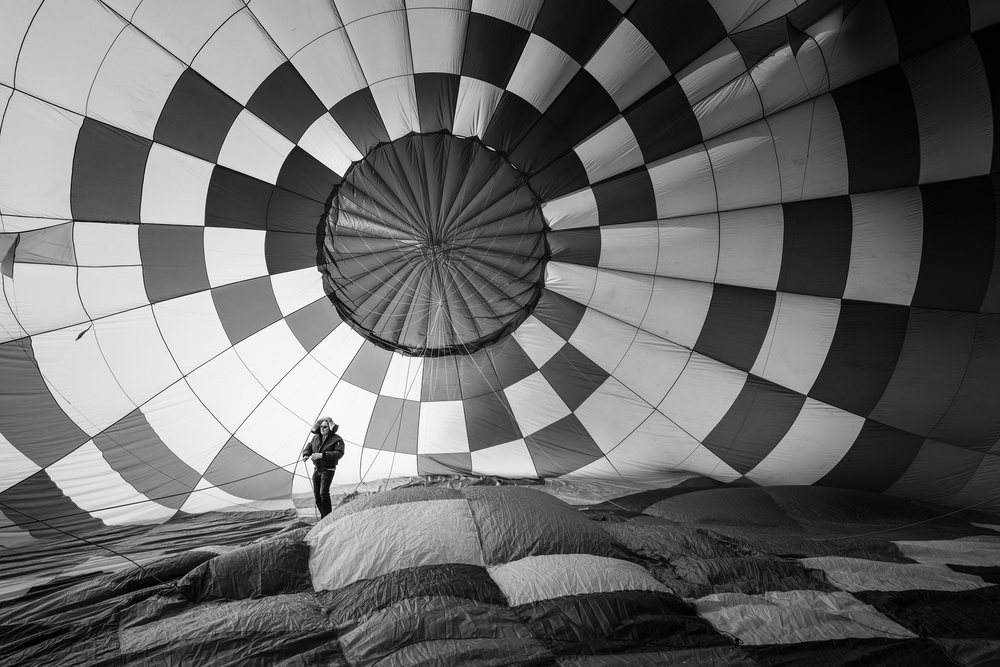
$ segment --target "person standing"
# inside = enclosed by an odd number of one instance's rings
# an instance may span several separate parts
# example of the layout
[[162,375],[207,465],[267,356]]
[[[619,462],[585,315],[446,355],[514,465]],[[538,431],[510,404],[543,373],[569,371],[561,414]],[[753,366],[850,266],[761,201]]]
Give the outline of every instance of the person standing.
[[316,503],[321,519],[332,511],[331,505],[330,488],[338,462],[345,452],[344,439],[336,432],[339,427],[330,417],[321,417],[314,425],[311,430],[311,437],[302,451],[301,457],[303,461],[310,460],[314,463],[314,471],[312,477],[312,484]]

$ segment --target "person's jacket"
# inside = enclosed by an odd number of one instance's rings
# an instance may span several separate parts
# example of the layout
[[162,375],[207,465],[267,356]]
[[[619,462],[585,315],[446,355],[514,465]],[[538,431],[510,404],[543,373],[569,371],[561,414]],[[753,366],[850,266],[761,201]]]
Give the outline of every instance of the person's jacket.
[[339,460],[345,453],[344,439],[333,430],[323,439],[321,434],[317,433],[312,436],[302,451],[301,458],[309,459],[312,453],[321,453],[323,457],[314,461],[317,469],[324,470],[335,470]]

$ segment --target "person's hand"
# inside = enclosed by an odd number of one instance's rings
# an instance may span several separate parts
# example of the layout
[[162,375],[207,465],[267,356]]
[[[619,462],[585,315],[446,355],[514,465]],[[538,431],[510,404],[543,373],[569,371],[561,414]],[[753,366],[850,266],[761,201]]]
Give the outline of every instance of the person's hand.
[[322,453],[315,453],[311,454],[310,458],[314,461],[318,460],[322,458]]

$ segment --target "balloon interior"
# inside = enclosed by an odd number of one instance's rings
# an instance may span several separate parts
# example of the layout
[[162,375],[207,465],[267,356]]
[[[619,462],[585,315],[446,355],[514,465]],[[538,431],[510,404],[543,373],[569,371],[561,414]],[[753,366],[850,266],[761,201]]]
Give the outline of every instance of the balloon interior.
[[[985,0],[914,3],[892,0],[295,0],[11,0],[0,5],[0,664],[29,665],[344,665],[995,664],[1000,661],[1000,192],[1000,8]],[[310,486],[314,463],[299,457],[313,423],[329,414],[346,443],[334,477],[332,513],[319,520]]]

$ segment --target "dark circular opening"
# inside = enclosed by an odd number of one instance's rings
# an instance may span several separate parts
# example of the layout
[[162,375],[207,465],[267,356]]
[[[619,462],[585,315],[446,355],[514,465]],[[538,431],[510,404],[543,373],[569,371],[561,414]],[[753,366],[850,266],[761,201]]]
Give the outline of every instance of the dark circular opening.
[[365,337],[380,346],[414,356],[435,356],[476,351],[501,339],[525,321],[540,297],[547,257],[546,227],[539,203],[525,177],[504,156],[475,139],[440,133],[411,135],[378,146],[352,166],[332,194],[323,249],[325,289],[343,319]]

